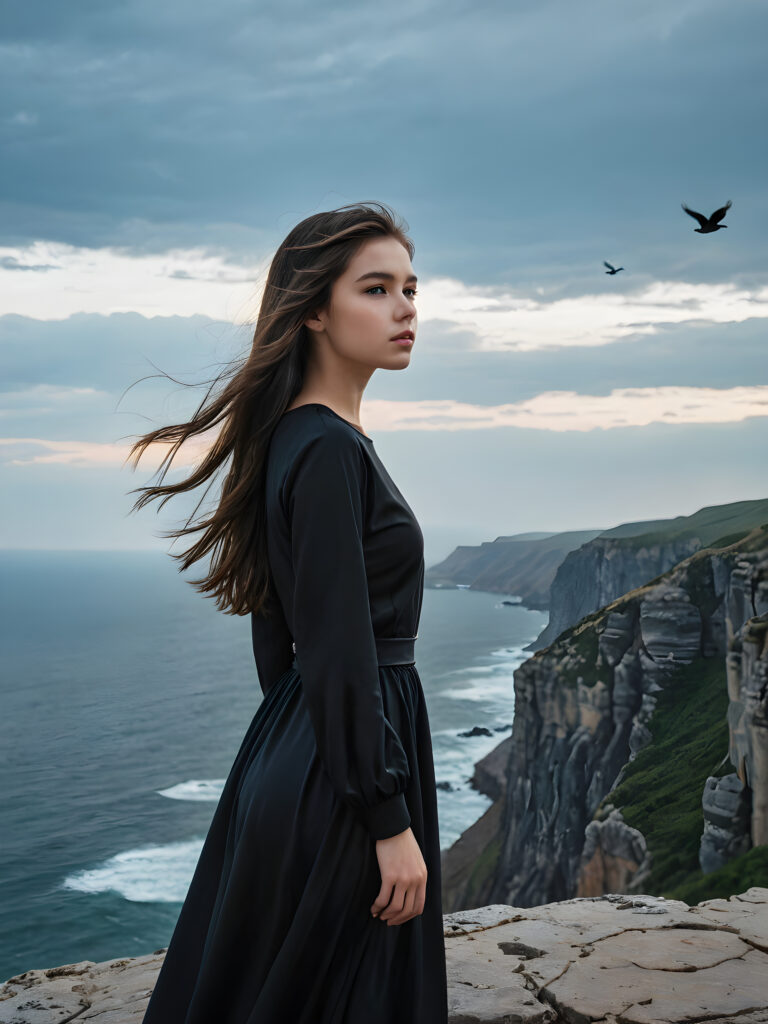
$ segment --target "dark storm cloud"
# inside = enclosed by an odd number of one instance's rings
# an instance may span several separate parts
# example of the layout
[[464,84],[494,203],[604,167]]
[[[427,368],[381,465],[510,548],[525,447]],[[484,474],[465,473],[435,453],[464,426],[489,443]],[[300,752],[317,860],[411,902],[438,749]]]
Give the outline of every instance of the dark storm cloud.
[[[227,362],[249,351],[250,330],[198,317],[145,317],[132,313],[107,316],[80,314],[63,321],[39,321],[17,316],[0,317],[0,374],[5,391],[24,393],[6,420],[5,433],[67,438],[75,435],[83,440],[103,440],[102,423],[89,417],[93,399],[87,397],[56,409],[57,431],[40,415],[36,387],[95,388],[102,409],[108,395],[111,409],[126,420],[125,432],[137,426],[140,416],[165,417],[172,402],[175,410],[191,412],[202,397],[201,391],[186,386],[211,379]],[[476,351],[473,335],[447,332],[450,325],[432,321],[421,326],[411,364],[405,373],[376,373],[370,382],[365,398],[410,401],[452,399],[481,406],[523,401],[544,391],[561,390],[605,396],[614,388],[676,386],[725,388],[767,383],[765,352],[768,339],[765,319],[729,324],[668,325],[651,336],[644,335],[607,345],[505,353]],[[181,383],[154,376],[163,370]]]
[[[354,200],[382,197],[405,215],[415,236],[421,273],[451,274],[463,280],[584,290],[602,272],[601,259],[623,262],[630,274],[712,281],[752,274],[761,263],[768,206],[764,197],[765,133],[760,132],[768,83],[762,72],[768,8],[747,1],[624,5],[595,0],[576,5],[562,0],[530,4],[423,2],[404,5],[221,2],[216,5],[145,2],[28,3],[6,6],[0,58],[0,112],[5,178],[0,209],[0,243],[10,245],[44,237],[84,245],[122,244],[143,252],[202,242],[246,249],[274,245],[296,221],[314,211]],[[729,230],[702,239],[679,203],[710,211],[730,197]]]
[[0,268],[15,271],[44,271],[56,269],[54,265],[50,264],[39,264],[35,265],[22,263],[15,258],[10,257],[0,257]]

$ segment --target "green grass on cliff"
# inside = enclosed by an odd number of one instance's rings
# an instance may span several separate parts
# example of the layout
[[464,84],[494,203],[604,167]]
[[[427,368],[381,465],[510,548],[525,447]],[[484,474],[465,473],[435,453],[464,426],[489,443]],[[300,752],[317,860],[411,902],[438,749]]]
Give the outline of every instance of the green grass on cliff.
[[699,866],[698,853],[704,823],[701,802],[706,777],[727,775],[734,770],[728,759],[720,766],[729,744],[727,720],[728,697],[723,657],[698,658],[669,675],[664,690],[656,694],[657,703],[648,726],[654,740],[626,766],[622,781],[600,804],[612,803],[621,810],[624,820],[644,834],[652,857],[651,873],[642,887],[644,892],[689,902],[739,892],[755,884],[766,884],[765,868],[768,863],[768,848],[756,847],[716,872],[704,876]]
[[641,533],[623,536],[621,527],[603,532],[600,537],[616,537],[622,540],[622,545],[632,550],[697,537],[704,547],[722,546],[728,538],[739,539],[758,527],[764,527],[768,518],[768,499],[756,499],[716,506],[708,506],[687,517],[679,516],[670,521],[660,520]]
[[687,571],[681,581],[682,586],[688,594],[692,603],[698,607],[702,615],[708,618],[712,616],[722,600],[722,596],[716,596],[716,589],[713,579],[712,558],[703,556],[691,559]]
[[755,846],[716,871],[704,876],[700,871],[686,882],[663,894],[669,898],[680,899],[691,905],[713,898],[727,898],[736,893],[740,893],[753,886],[768,887],[768,846]]
[[501,837],[497,834],[474,861],[464,892],[464,905],[468,907],[480,906],[487,902],[486,893],[489,884],[496,876],[501,850]]
[[[570,631],[568,635],[568,653],[572,664],[568,671],[558,664],[559,681],[569,688],[577,688],[579,676],[583,685],[592,688],[601,676],[609,683],[612,677],[612,672],[602,672],[598,666],[599,644],[597,632],[593,624],[587,624],[577,632]],[[580,627],[584,624],[585,620],[581,620]],[[563,639],[561,635],[557,643]]]

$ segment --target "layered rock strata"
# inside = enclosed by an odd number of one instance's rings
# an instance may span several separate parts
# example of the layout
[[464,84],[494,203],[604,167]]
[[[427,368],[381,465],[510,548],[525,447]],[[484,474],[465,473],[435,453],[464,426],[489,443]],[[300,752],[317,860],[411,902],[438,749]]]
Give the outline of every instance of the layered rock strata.
[[[645,828],[624,820],[623,806],[606,806],[636,756],[654,742],[652,719],[661,692],[683,686],[682,667],[722,674],[715,679],[723,704],[723,747],[716,760],[728,755],[747,794],[748,815],[737,809],[727,811],[733,830],[718,844],[712,844],[712,826],[724,824],[710,819],[707,838],[703,812],[699,833],[710,856],[732,856],[746,845],[765,844],[768,783],[768,644],[768,527],[761,527],[731,546],[700,550],[659,578],[626,594],[562,634],[550,647],[533,655],[515,671],[515,719],[502,770],[496,750],[483,760],[494,767],[476,773],[496,804],[444,854],[444,907],[448,911],[494,902],[528,906],[614,889],[638,891],[650,869]],[[695,680],[680,714],[680,730],[697,701]],[[697,802],[710,784],[705,774],[696,784],[680,777],[680,785],[698,785]]]

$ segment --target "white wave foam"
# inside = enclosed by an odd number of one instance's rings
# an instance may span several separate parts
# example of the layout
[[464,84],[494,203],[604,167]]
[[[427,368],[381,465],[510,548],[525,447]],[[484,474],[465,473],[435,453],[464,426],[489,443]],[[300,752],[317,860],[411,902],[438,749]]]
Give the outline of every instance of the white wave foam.
[[486,711],[503,714],[511,714],[514,707],[514,671],[531,656],[519,646],[505,648],[499,648],[482,657],[492,657],[495,661],[490,664],[476,664],[465,666],[443,673],[438,679],[454,678],[449,681],[454,684],[437,691],[436,695],[447,698],[487,705]]
[[524,650],[520,647],[514,647],[510,648],[502,648],[491,651],[489,656],[502,658],[516,665],[520,664],[532,656],[530,652]]
[[464,700],[479,703],[485,703],[496,698],[502,698],[507,695],[512,683],[508,683],[497,686],[487,685],[483,686],[477,685],[465,688],[456,688],[440,690],[438,695],[457,700]]
[[469,676],[496,675],[516,668],[532,656],[520,646],[505,648],[496,648],[483,657],[489,657],[496,660],[491,664],[475,664],[449,670],[440,674],[439,678],[454,676]]
[[186,781],[156,792],[171,799],[191,801],[208,801],[215,802],[219,800],[226,780],[222,779],[206,780],[191,779]]
[[463,700],[486,704],[489,711],[493,709],[504,714],[511,713],[514,706],[514,677],[511,669],[497,672],[490,676],[462,681],[463,685],[450,687],[438,691],[440,696],[458,700]]
[[439,678],[451,676],[461,676],[472,675],[489,674],[493,673],[497,670],[497,666],[493,665],[477,665],[473,666],[468,666],[456,669],[449,670],[441,674]]
[[[475,769],[474,765],[510,735],[511,729],[496,731],[495,727],[502,724],[511,726],[514,716],[514,670],[531,656],[519,646],[498,648],[483,656],[474,664],[456,669],[440,676],[449,685],[432,693],[432,697],[465,703],[461,718],[465,724],[432,732],[436,776],[438,781],[451,783],[452,790],[438,790],[441,826],[441,846],[451,842],[466,828],[466,823],[477,819],[491,803],[490,798],[469,787],[469,780]],[[473,725],[486,726],[492,735],[460,736],[461,732],[469,731]]]
[[183,902],[185,897],[203,846],[204,839],[195,839],[162,845],[150,845],[125,851],[110,858],[98,867],[84,870],[69,875],[62,884],[62,888],[71,889],[90,894],[114,891],[127,900],[135,902]]

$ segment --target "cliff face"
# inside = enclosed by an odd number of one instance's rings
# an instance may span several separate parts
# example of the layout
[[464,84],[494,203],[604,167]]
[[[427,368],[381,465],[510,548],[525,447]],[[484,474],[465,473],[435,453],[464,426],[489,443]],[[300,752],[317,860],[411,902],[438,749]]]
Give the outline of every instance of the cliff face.
[[[765,802],[768,791],[768,650],[768,525],[727,547],[701,549],[657,579],[620,597],[560,635],[555,643],[531,657],[515,671],[516,716],[501,784],[497,764],[492,772],[500,790],[492,808],[443,855],[446,912],[490,901],[526,906],[608,891],[632,891],[645,882],[663,883],[653,867],[667,864],[665,878],[684,879],[691,869],[677,851],[662,849],[659,838],[667,831],[694,838],[697,847],[703,831],[702,794],[716,767],[730,756],[737,777],[749,792],[749,845],[768,843]],[[682,823],[670,828],[662,813],[680,801]],[[638,782],[638,768],[648,773]]]
[[548,624],[536,640],[525,649],[532,651],[541,650],[551,643],[566,629],[574,625],[584,617],[614,601],[622,595],[649,582],[666,572],[679,562],[705,546],[735,541],[768,520],[768,500],[758,499],[702,508],[692,515],[663,520],[626,523],[605,531],[566,555],[553,577],[548,604],[550,615]]
[[[764,561],[760,575],[751,560],[746,558],[738,562],[730,576],[727,597],[726,620],[728,646],[727,671],[730,736],[729,757],[739,780],[751,793],[750,834],[753,845],[768,844],[768,711],[768,616],[760,613],[768,602]],[[745,624],[739,629],[734,627],[741,622]]]
[[459,546],[442,562],[427,569],[425,575],[425,586],[434,588],[464,585],[476,590],[520,596],[522,604],[529,608],[543,609],[548,607],[550,588],[557,568],[568,553],[597,535],[599,530],[586,530],[530,538],[528,535],[504,537],[475,546]]
[[636,543],[636,539],[598,537],[567,555],[556,571],[550,591],[549,622],[540,635],[527,649],[534,651],[544,649],[566,629],[594,611],[609,604],[624,594],[659,576],[703,546],[698,536],[664,542],[654,542],[651,535],[646,543]]

